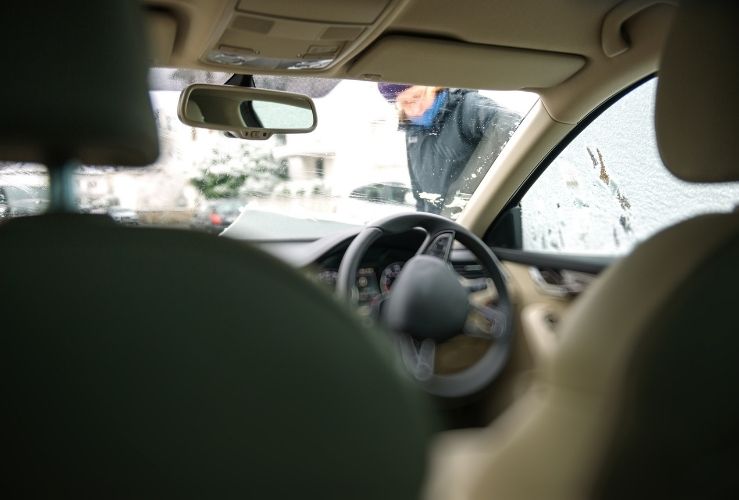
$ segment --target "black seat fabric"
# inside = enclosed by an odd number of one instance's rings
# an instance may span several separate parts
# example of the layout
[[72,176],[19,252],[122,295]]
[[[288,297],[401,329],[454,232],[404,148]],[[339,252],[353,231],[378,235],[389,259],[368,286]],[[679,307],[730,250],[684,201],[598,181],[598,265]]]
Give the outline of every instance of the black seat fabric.
[[[132,498],[412,498],[418,495],[424,468],[428,418],[421,398],[399,375],[382,342],[332,299],[286,265],[251,247],[205,235],[173,230],[122,227],[101,216],[52,214],[0,223],[0,384],[2,396],[2,491],[17,497]],[[0,94],[9,96],[0,125],[0,161],[44,161],[52,170],[64,164],[143,165],[154,161],[158,153],[157,131],[147,92],[147,67],[139,1],[126,0],[98,2],[43,0],[9,4],[0,17],[7,77],[0,82]],[[50,191],[63,195],[66,187],[57,183]]]
[[23,492],[25,496],[73,496],[83,498],[416,498],[423,473],[429,424],[422,399],[398,374],[381,337],[374,337],[332,299],[288,267],[257,250],[235,242],[183,231],[121,227],[101,216],[49,215],[12,221],[0,226],[0,260],[3,264],[1,309],[0,382],[3,398],[2,453],[8,466],[2,472],[3,487]]

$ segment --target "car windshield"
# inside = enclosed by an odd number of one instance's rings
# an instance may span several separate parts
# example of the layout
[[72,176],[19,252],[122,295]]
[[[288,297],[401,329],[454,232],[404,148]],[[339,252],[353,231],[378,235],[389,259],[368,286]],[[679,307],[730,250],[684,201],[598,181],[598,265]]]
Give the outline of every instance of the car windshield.
[[[78,200],[83,211],[109,213],[115,220],[122,209],[132,212],[136,223],[187,227],[218,232],[225,230],[228,236],[247,239],[312,239],[403,211],[428,211],[455,219],[537,98],[533,93],[481,91],[329,79],[277,77],[253,77],[257,86],[309,94],[314,100],[318,117],[317,129],[307,134],[275,135],[264,141],[239,140],[224,132],[190,127],[179,122],[177,108],[181,90],[191,83],[225,83],[231,75],[188,70],[154,69],[150,73],[151,99],[159,129],[161,154],[156,164],[146,168],[83,167],[77,176]],[[0,181],[14,168],[0,170]]]

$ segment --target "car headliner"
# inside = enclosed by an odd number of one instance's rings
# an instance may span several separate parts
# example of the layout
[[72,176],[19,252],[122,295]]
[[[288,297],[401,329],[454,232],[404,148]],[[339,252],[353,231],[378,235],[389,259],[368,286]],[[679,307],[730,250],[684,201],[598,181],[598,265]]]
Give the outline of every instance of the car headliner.
[[[154,65],[229,71],[244,73],[297,74],[337,78],[365,79],[498,90],[521,89],[539,91],[552,117],[567,124],[577,122],[599,102],[634,81],[656,70],[660,48],[674,9],[672,0],[595,1],[563,0],[544,2],[533,0],[458,0],[453,3],[439,0],[325,0],[306,2],[282,0],[265,3],[252,0],[147,0],[153,47],[152,55]],[[334,62],[328,68],[294,71],[208,64],[206,52],[225,44],[266,57],[285,57],[285,47],[303,43],[307,46],[341,45]],[[326,29],[353,28],[362,32],[352,40],[333,42],[342,35],[326,35]],[[587,96],[597,90],[591,101]]]

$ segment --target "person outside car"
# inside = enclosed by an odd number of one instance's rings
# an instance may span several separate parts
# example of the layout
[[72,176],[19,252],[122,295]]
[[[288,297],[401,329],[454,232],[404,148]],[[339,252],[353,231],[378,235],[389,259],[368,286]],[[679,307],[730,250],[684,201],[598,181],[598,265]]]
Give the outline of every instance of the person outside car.
[[399,119],[399,128],[405,132],[407,159],[412,191],[418,211],[440,213],[447,203],[447,198],[451,196],[450,189],[463,172],[477,146],[486,134],[489,127],[495,127],[497,133],[493,139],[498,142],[492,148],[496,156],[522,118],[516,113],[502,107],[492,100],[472,90],[388,83],[378,83],[378,89],[385,99],[397,108]]

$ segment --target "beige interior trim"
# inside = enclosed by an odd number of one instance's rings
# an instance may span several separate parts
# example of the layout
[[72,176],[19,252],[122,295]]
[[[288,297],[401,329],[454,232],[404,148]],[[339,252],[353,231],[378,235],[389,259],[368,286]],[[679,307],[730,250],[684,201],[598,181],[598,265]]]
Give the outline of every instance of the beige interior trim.
[[432,499],[545,498],[552,500],[573,500],[589,498],[590,486],[599,465],[613,422],[617,395],[635,345],[678,286],[739,230],[739,213],[701,216],[663,231],[637,248],[634,252],[605,271],[569,310],[559,328],[561,340],[552,357],[541,363],[529,392],[488,428],[482,430],[449,432],[439,438],[433,450],[426,498]]
[[547,304],[547,308],[553,311],[558,312],[565,310],[572,302],[572,297],[566,297],[554,296],[545,292],[534,281],[531,276],[531,266],[509,261],[505,261],[503,264],[506,274],[513,299],[520,307],[525,307],[532,304]]
[[338,2],[334,0],[312,0],[308,2],[296,2],[292,0],[271,0],[267,2],[260,0],[238,0],[235,9],[241,12],[258,13],[275,17],[283,18],[302,19],[310,21],[362,24],[370,24],[378,19],[391,0],[357,0]]
[[644,10],[627,22],[625,27],[632,44],[631,49],[616,57],[610,58],[603,55],[598,59],[591,59],[585,67],[570,79],[559,85],[539,91],[541,99],[518,128],[522,134],[515,134],[489,171],[457,221],[481,237],[497,215],[505,206],[516,191],[545,157],[564,137],[569,131],[593,109],[617,92],[638,80],[656,71],[663,42],[675,9],[671,5],[659,4]]
[[528,343],[538,363],[551,360],[555,353],[559,343],[558,332],[553,328],[548,319],[549,316],[559,316],[560,312],[554,311],[550,304],[540,303],[524,306],[521,318],[523,323],[522,330],[527,338]]
[[626,22],[623,27],[630,41],[630,49],[617,56],[609,57],[601,53],[590,58],[586,67],[571,78],[557,87],[539,90],[544,105],[553,119],[565,123],[575,124],[582,120],[590,111],[619,91],[636,81],[657,71],[662,47],[675,10],[673,6],[665,4],[658,4],[643,10]]
[[[666,22],[656,14],[672,8],[664,4],[675,0],[631,0],[626,4],[613,0],[594,2],[563,0],[549,4],[533,0],[519,0],[513,6],[501,1],[459,0],[453,7],[443,0],[358,0],[356,14],[343,0],[323,0],[304,6],[281,1],[263,5],[256,1],[218,0],[145,0],[146,7],[169,10],[177,20],[177,37],[168,66],[198,69],[219,68],[245,73],[296,74],[288,70],[263,70],[206,64],[202,60],[203,55],[216,45],[236,13],[277,20],[272,29],[263,33],[265,48],[278,48],[281,42],[281,22],[295,26],[299,22],[360,27],[363,31],[355,40],[346,40],[334,65],[324,70],[304,70],[299,73],[333,77],[356,78],[376,67],[374,53],[385,44],[384,40],[403,37],[413,40],[433,40],[448,47],[470,47],[482,60],[455,53],[450,63],[459,70],[451,71],[447,65],[447,50],[418,52],[415,45],[394,44],[399,49],[389,53],[388,71],[382,62],[380,74],[388,73],[387,78],[407,82],[490,89],[559,87],[565,72],[594,73],[623,69],[639,57],[634,48],[661,44],[660,25]],[[577,79],[571,92],[565,89],[560,96],[557,88],[544,100],[558,121],[574,121],[564,113],[587,89],[590,79]],[[622,12],[613,26],[623,24],[614,37],[628,38],[631,48],[615,58],[604,55],[601,37],[605,24],[610,12]],[[533,54],[548,56],[537,71],[528,70]],[[408,62],[412,54],[419,54],[425,65],[406,65],[394,61]],[[621,64],[602,66],[603,61],[620,59],[629,54],[629,59]],[[651,19],[644,30],[635,27],[640,18]],[[505,70],[494,74],[483,60]],[[444,70],[430,75],[425,64]],[[586,104],[572,112],[572,116],[581,117]],[[595,95],[596,103],[603,100],[603,91]],[[452,80],[443,82],[438,79],[447,74]],[[581,65],[573,71],[564,69],[575,64]],[[643,5],[655,3],[662,4],[644,9]],[[643,9],[627,21],[633,11]],[[640,8],[623,8],[638,3]],[[381,15],[370,22],[381,8]],[[607,90],[613,93],[620,84]]]
[[673,6],[677,4],[677,0],[625,0],[609,11],[604,20],[601,35],[601,41],[604,54],[609,57],[615,57],[629,50],[631,43],[624,33],[624,24],[629,20],[640,12],[651,6],[661,3],[669,4]]
[[234,4],[235,0],[211,0],[207,2],[192,0],[154,0],[145,2],[151,8],[168,11],[177,19],[178,31],[170,60],[162,66],[201,69],[208,69],[198,61],[211,35],[214,28],[220,21],[225,11]]
[[384,12],[380,18],[373,23],[367,30],[366,36],[360,41],[348,47],[336,66],[329,69],[330,76],[346,76],[346,68],[350,61],[358,55],[369,46],[390,26],[396,17],[405,10],[412,0],[394,0],[387,5]]
[[[463,88],[474,88],[484,81],[484,88],[503,90],[517,90],[529,87],[548,87],[558,84],[570,77],[584,66],[585,59],[578,55],[486,45],[480,45],[430,38],[394,35],[382,38],[363,53],[347,72],[350,77],[395,82],[407,82]],[[408,60],[423,60],[423,65],[409,65]],[[433,54],[433,59],[427,56]]]
[[149,38],[149,58],[151,66],[155,67],[167,64],[171,57],[174,47],[177,31],[177,21],[175,17],[169,13],[164,11],[147,11],[146,16],[146,21]]
[[683,180],[694,182],[724,182],[739,181],[739,143],[736,139],[736,126],[739,104],[736,94],[739,83],[736,48],[739,43],[739,4],[733,2],[730,6],[718,1],[686,2],[676,19],[662,61],[664,80],[658,87],[655,111],[655,129],[660,156],[671,173]]
[[560,340],[558,329],[552,327],[550,317],[560,323],[573,300],[569,297],[555,297],[543,292],[533,280],[530,271],[530,266],[511,262],[503,262],[507,274],[511,290],[515,290],[516,301],[521,319],[520,333],[524,336],[524,340],[534,358],[535,366],[540,366],[542,362],[550,360],[556,351]]
[[490,169],[457,221],[481,237],[495,217],[505,206],[513,194],[550,150],[572,129],[573,125],[554,121],[541,102],[537,102],[521,124],[519,128]]
[[[324,77],[345,76],[346,63],[369,46],[384,31],[411,0],[362,0],[366,8],[355,14],[347,14],[353,10],[338,0],[322,0],[308,3],[301,9],[296,5],[263,3],[248,1],[229,0],[221,16],[217,17],[217,23],[208,30],[207,41],[187,49],[184,55],[190,59],[189,67],[197,66],[219,71],[253,74],[320,76]],[[302,69],[298,71],[285,69],[265,68],[250,65],[236,66],[215,63],[206,59],[208,52],[223,45],[239,48],[246,53],[268,58],[300,59],[306,54],[310,54],[312,47],[328,46],[335,43],[338,48],[330,65],[323,69]],[[272,25],[269,29],[265,28],[264,32],[234,29],[234,19],[244,16],[257,19]],[[321,33],[333,28],[358,32],[347,39],[323,40]],[[380,12],[372,22],[357,24],[356,19],[371,17],[370,12]],[[340,21],[342,13],[349,16],[346,22]],[[193,65],[193,55],[198,64]],[[285,15],[288,10],[292,12],[289,16]]]

